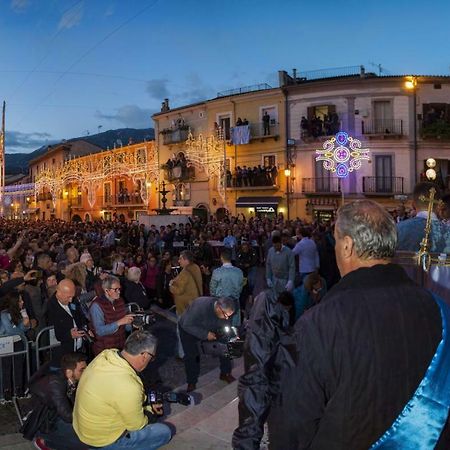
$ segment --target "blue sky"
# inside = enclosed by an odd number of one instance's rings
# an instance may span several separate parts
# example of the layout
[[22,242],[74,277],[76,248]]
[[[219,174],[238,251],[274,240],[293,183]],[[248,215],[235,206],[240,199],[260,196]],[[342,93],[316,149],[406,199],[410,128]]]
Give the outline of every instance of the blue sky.
[[352,1],[236,0],[39,0],[0,0],[0,99],[7,102],[7,152],[31,151],[48,142],[80,136],[102,130],[125,127],[142,128],[152,126],[150,115],[159,110],[163,97],[169,97],[173,107],[215,96],[218,91],[264,82],[277,86],[277,70],[310,70],[364,64],[367,70],[376,70],[370,63],[380,64],[391,74],[417,73],[426,74],[450,74],[450,60],[448,56],[450,3],[444,1],[424,2],[396,0],[371,2]]

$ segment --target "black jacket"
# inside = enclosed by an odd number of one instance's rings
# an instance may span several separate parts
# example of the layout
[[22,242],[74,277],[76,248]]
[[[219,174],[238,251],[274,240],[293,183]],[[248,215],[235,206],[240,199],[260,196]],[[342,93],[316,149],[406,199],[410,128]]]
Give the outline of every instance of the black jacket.
[[126,303],[136,303],[145,310],[150,307],[150,300],[147,295],[146,289],[140,282],[138,283],[125,279],[122,285],[124,288],[124,292],[123,296]]
[[[400,266],[390,264],[358,269],[348,274],[324,297],[320,304],[307,311],[295,324],[295,339],[298,361],[295,367],[284,373],[280,401],[272,407],[269,422],[272,449],[366,450],[386,432],[411,398],[422,380],[441,339],[442,325],[439,308],[429,293],[412,282]],[[444,430],[437,448],[449,448],[448,431]]]
[[55,330],[55,337],[61,344],[60,346],[55,348],[53,352],[52,362],[57,366],[59,366],[60,358],[65,354],[74,351],[74,340],[71,335],[71,329],[75,327],[73,323],[74,319],[78,329],[80,329],[87,325],[87,320],[84,315],[78,302],[75,298],[69,306],[72,313],[72,317],[62,308],[57,299],[55,294],[50,299],[48,303],[48,317],[49,325],[53,325]]
[[294,365],[293,354],[293,342],[289,326],[289,313],[277,300],[275,293],[271,290],[266,290],[256,297],[246,329],[244,352],[245,373],[240,377],[238,386],[239,406],[239,425],[233,435],[233,448],[241,450],[259,450],[264,428],[271,406],[281,389],[281,379],[280,374],[282,369]]

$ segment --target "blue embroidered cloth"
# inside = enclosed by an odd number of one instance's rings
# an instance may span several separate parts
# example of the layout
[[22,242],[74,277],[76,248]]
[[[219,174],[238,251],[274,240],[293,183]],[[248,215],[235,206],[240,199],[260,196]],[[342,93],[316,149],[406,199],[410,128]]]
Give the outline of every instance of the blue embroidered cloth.
[[436,445],[447,420],[450,407],[450,339],[449,335],[450,317],[450,307],[439,298],[433,295],[440,308],[442,320],[442,339],[422,381],[411,399],[392,425],[378,441],[370,449],[411,449],[418,450],[433,449]]

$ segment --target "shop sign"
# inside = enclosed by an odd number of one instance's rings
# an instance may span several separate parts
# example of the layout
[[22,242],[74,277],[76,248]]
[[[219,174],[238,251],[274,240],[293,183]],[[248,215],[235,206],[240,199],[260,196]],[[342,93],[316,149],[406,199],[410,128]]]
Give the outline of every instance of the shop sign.
[[275,213],[275,208],[271,206],[256,206],[255,209],[256,213]]

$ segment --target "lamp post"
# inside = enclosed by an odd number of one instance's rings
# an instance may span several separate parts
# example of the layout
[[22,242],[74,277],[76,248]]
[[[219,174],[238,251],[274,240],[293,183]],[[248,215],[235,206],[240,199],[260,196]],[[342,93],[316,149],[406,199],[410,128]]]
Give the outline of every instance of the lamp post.
[[286,179],[286,194],[287,208],[286,213],[287,211],[287,219],[289,222],[290,218],[290,181],[291,171],[289,167],[289,166],[287,166],[284,171],[284,172]]
[[411,76],[405,83],[405,88],[413,92],[413,145],[414,167],[414,181],[416,184],[418,180],[417,177],[417,86],[418,82],[416,76]]

